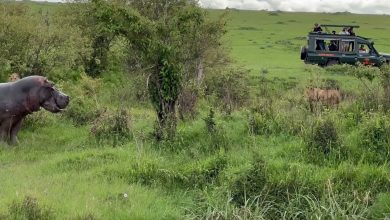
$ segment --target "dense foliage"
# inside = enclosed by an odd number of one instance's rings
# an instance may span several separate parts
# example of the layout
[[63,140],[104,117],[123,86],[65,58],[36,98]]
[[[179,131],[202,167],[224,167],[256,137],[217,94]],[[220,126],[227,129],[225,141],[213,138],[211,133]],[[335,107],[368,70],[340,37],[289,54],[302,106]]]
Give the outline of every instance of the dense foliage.
[[[0,3],[0,79],[5,82],[10,74],[16,72],[23,76],[37,74],[47,76],[72,98],[70,105],[60,116],[42,111],[28,117],[20,133],[21,145],[11,148],[0,144],[0,219],[386,219],[389,215],[390,167],[389,66],[375,67],[338,65],[327,68],[297,64],[297,42],[306,41],[292,29],[312,21],[311,16],[324,16],[320,19],[335,19],[338,15],[318,14],[293,14],[280,12],[206,11],[198,6],[197,1],[179,0],[93,0],[62,4],[15,2]],[[337,106],[326,106],[319,102],[315,111],[311,112],[304,92],[307,87],[340,90],[344,101]],[[279,27],[293,27],[281,34]],[[340,15],[352,19],[361,19],[354,15]],[[277,58],[268,58],[277,50]],[[369,18],[383,21],[382,17]],[[238,50],[242,45],[244,53]]]

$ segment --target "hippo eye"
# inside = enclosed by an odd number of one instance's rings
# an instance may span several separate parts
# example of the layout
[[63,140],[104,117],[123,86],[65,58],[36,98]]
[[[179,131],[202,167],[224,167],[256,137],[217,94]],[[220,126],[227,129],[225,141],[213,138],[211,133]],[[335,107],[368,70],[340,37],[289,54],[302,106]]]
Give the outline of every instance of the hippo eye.
[[53,94],[55,90],[53,89],[55,88],[50,87],[46,87],[46,91],[51,94]]

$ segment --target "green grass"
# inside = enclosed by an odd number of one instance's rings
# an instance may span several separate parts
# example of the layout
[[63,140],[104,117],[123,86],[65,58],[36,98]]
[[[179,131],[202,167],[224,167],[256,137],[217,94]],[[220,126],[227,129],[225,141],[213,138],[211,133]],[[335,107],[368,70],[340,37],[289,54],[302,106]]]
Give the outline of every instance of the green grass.
[[[171,142],[156,143],[152,136],[155,114],[149,105],[129,99],[121,103],[130,111],[132,124],[132,140],[119,146],[101,145],[90,135],[91,124],[82,125],[76,124],[64,116],[47,113],[35,114],[19,134],[20,145],[12,147],[0,145],[0,218],[12,218],[11,203],[22,204],[26,197],[36,198],[42,209],[53,210],[54,219],[214,219],[219,216],[228,219],[233,219],[238,216],[248,219],[289,219],[294,218],[311,219],[317,215],[325,219],[382,218],[388,216],[389,209],[390,171],[388,162],[371,160],[376,154],[359,145],[362,121],[371,119],[371,113],[367,113],[362,120],[350,110],[352,103],[346,103],[339,108],[326,111],[319,116],[310,113],[303,102],[303,89],[310,79],[329,78],[338,80],[342,90],[355,91],[360,84],[355,78],[314,67],[306,67],[299,58],[299,47],[305,43],[305,36],[315,22],[324,23],[347,23],[360,24],[359,34],[373,38],[379,51],[390,51],[388,32],[390,21],[387,16],[339,14],[291,13],[283,12],[273,16],[269,12],[243,11],[230,11],[225,46],[230,47],[236,65],[251,69],[252,88],[251,93],[253,105],[260,105],[257,94],[260,89],[259,75],[262,70],[266,70],[270,85],[276,95],[271,97],[274,109],[271,116],[262,116],[270,133],[250,136],[248,120],[250,113],[248,106],[227,116],[217,110],[215,120],[218,132],[208,133],[204,121],[212,104],[203,99],[200,104],[200,114],[193,120],[179,122],[177,138]],[[315,121],[323,117],[333,120],[342,141],[342,146],[346,153],[341,160],[336,153],[326,156],[307,150],[307,137]],[[119,88],[108,82],[115,76],[105,75],[102,87],[96,94],[96,102],[103,107],[114,108],[121,102],[114,94],[121,92],[131,95],[131,88]],[[75,97],[80,86],[71,86],[65,83],[64,87]],[[210,11],[211,16],[216,16],[223,11]],[[44,4],[29,3],[36,9]],[[383,118],[389,119],[388,114],[383,114]]]

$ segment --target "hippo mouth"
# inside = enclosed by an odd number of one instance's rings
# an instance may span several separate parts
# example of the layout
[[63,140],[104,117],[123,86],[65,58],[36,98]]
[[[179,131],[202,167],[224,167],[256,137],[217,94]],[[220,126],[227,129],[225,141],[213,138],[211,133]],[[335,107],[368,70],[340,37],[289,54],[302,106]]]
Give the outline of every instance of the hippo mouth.
[[44,102],[42,105],[43,108],[51,112],[56,113],[64,111],[64,110],[67,106],[69,102],[69,98],[67,96],[61,97],[63,96],[58,96],[56,97],[52,97]]
[[59,104],[58,105],[57,101],[55,101],[55,108],[56,112],[60,112],[64,111],[65,107],[63,108],[61,108]]
[[42,104],[42,107],[47,110],[54,113],[62,112],[64,109],[59,106],[55,100],[53,101],[47,101]]

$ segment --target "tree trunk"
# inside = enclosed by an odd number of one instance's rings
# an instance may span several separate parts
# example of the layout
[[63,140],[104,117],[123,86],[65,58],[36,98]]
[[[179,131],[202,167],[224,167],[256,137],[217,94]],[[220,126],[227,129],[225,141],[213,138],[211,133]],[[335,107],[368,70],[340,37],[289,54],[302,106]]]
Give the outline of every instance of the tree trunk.
[[203,58],[199,57],[201,58],[198,58],[197,63],[197,84],[199,88],[202,83],[204,78],[204,69]]

